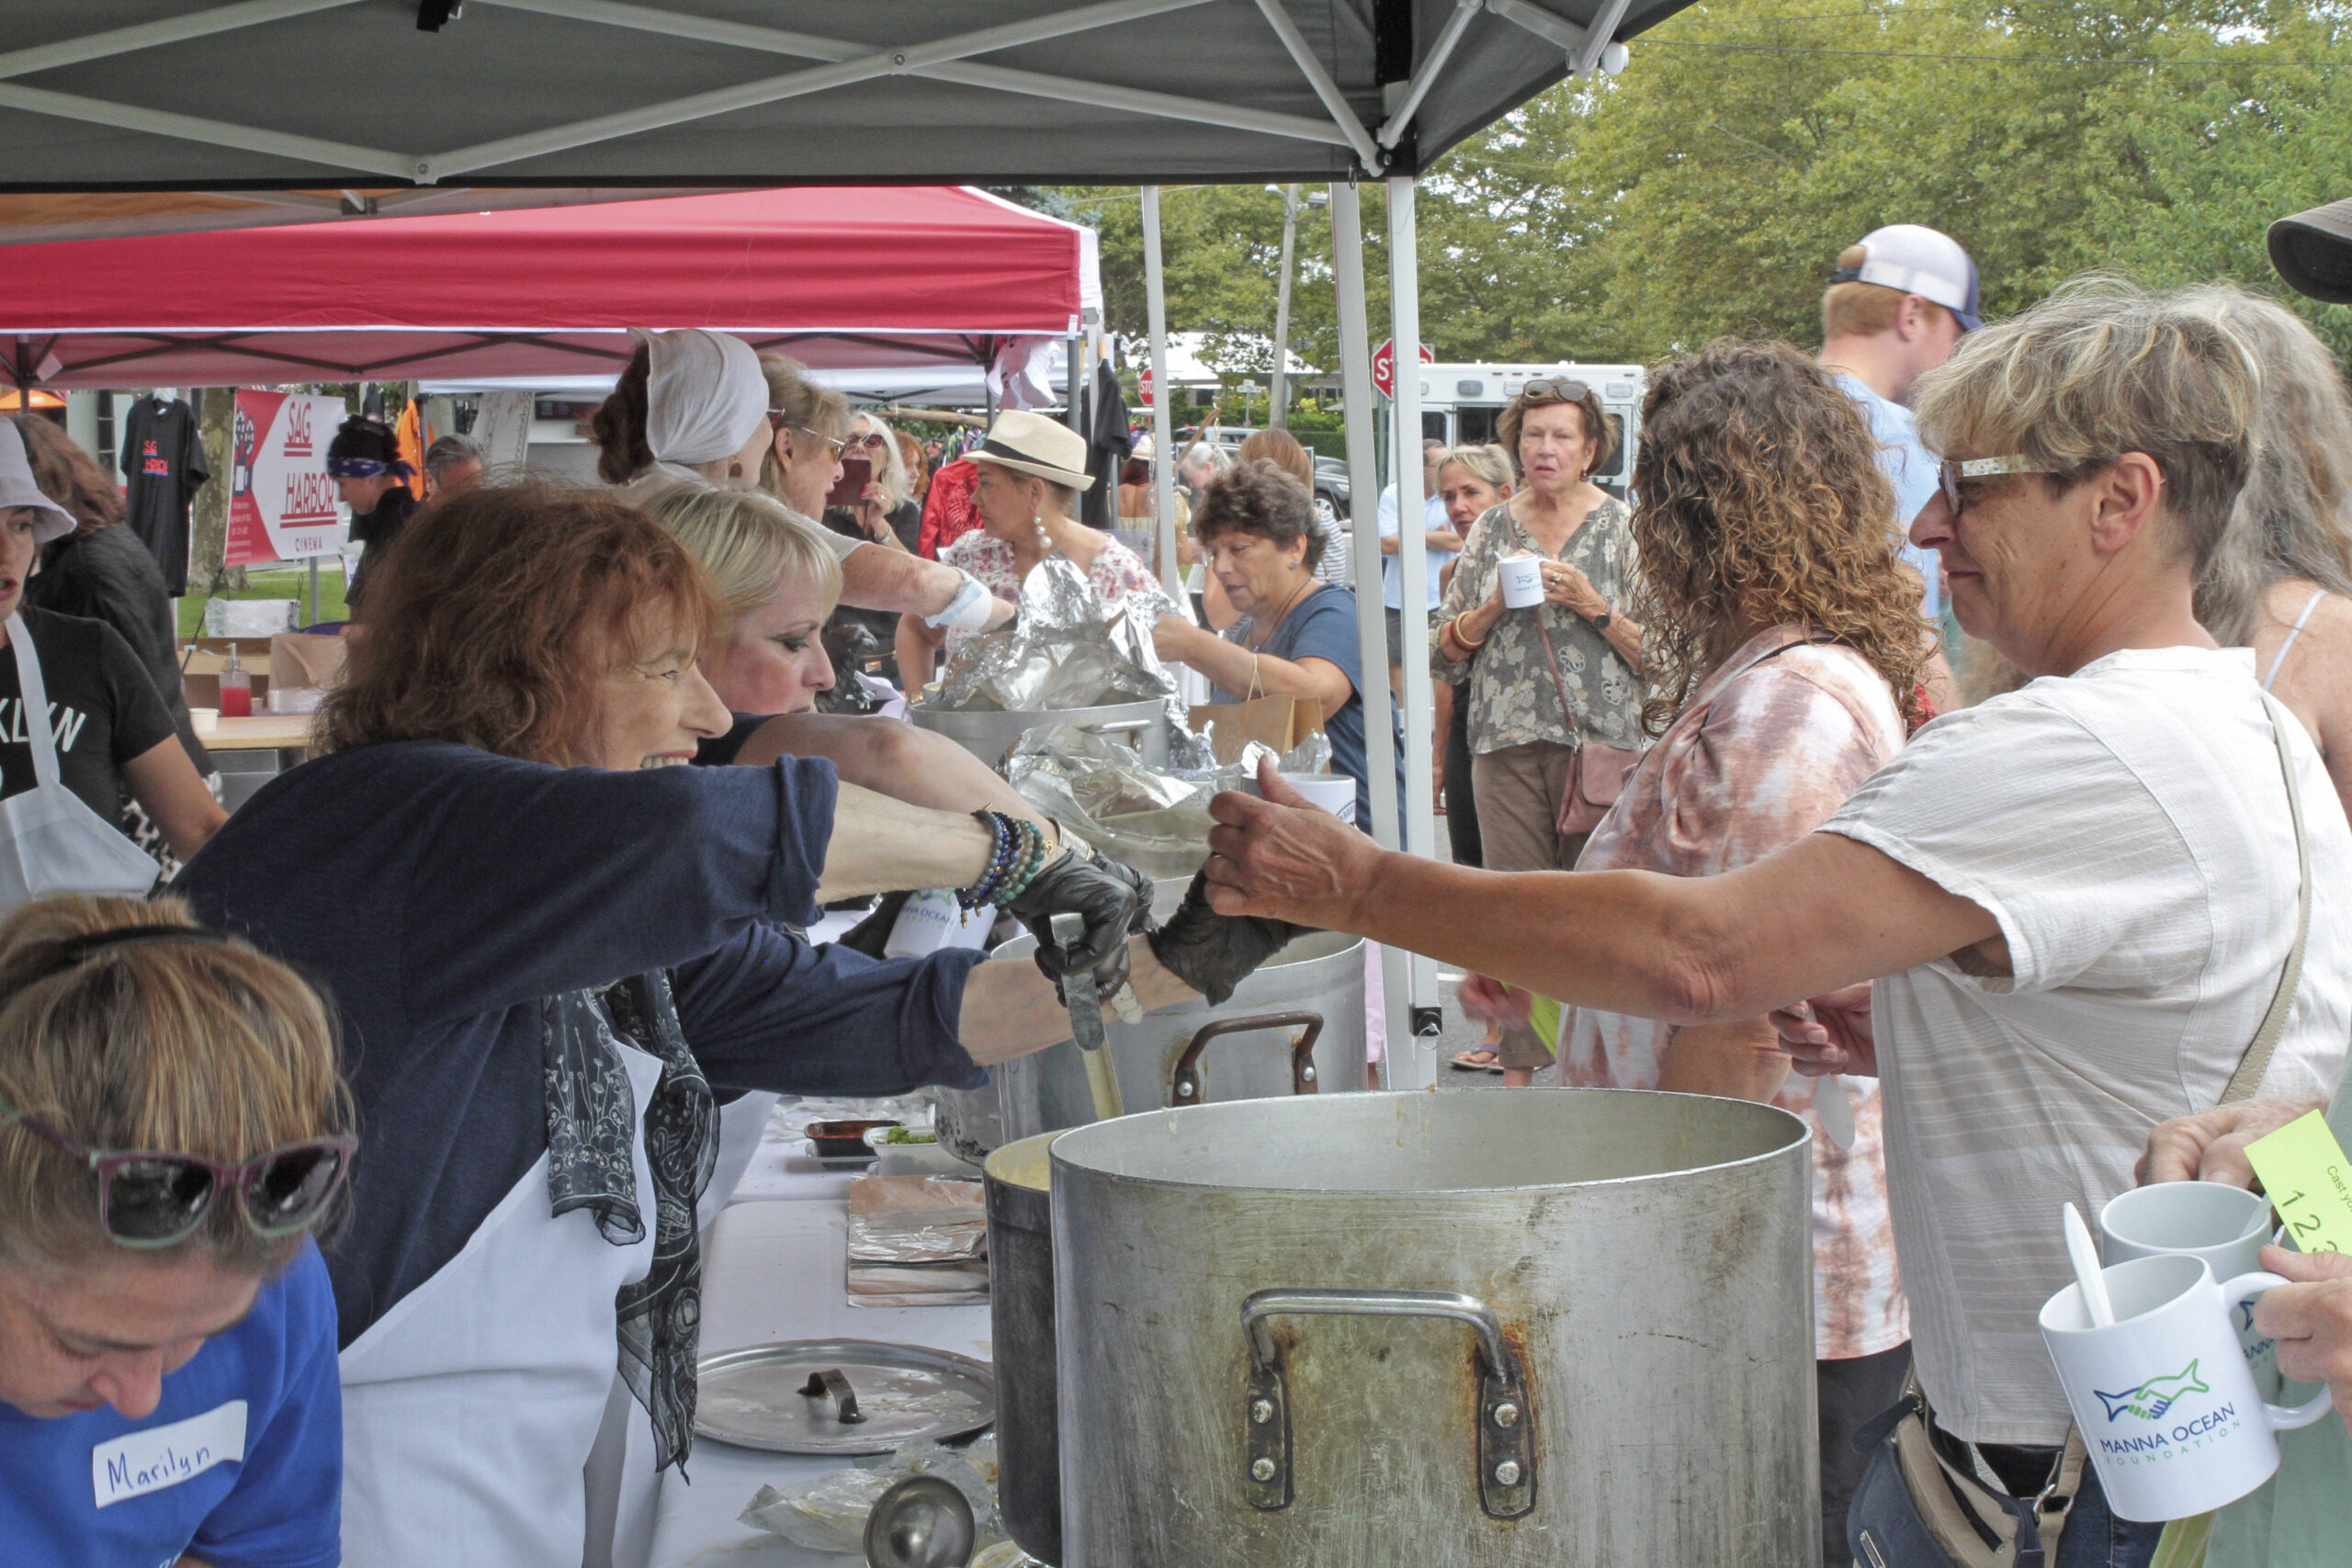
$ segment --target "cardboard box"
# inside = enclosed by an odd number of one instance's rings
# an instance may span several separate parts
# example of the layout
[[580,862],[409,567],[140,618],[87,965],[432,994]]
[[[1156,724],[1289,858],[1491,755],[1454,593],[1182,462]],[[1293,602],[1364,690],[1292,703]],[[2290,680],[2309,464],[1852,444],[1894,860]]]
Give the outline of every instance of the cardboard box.
[[180,645],[183,685],[187,702],[192,707],[219,707],[219,675],[228,663],[228,654],[233,648],[241,666],[252,677],[254,712],[264,711],[270,678],[272,649],[268,638],[200,638]]
[[340,679],[346,645],[342,636],[331,634],[291,633],[276,635],[269,639],[268,677],[272,687],[330,689]]

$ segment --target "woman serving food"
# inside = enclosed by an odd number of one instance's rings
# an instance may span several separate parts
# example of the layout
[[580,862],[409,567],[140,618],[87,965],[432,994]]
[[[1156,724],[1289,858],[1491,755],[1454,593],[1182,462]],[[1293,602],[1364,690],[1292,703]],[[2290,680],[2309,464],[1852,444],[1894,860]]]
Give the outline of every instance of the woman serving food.
[[[356,1055],[352,1090],[372,1156],[356,1182],[353,1224],[327,1252],[340,1324],[345,1411],[345,1562],[355,1564],[467,1562],[568,1568],[580,1562],[590,1504],[582,1473],[617,1372],[663,1466],[691,1446],[701,1262],[695,1214],[716,1157],[715,1094],[735,1089],[874,1095],[981,1079],[980,1070],[1069,1036],[1055,986],[1027,964],[978,965],[978,953],[886,962],[792,938],[827,899],[890,889],[946,886],[1008,909],[1041,933],[1057,912],[1080,916],[1084,939],[1039,952],[1061,974],[1089,967],[1112,984],[1125,964],[1147,1008],[1193,994],[1132,931],[1149,890],[1139,875],[1067,850],[1030,821],[923,810],[838,783],[828,761],[787,759],[764,769],[682,767],[729,719],[695,662],[718,613],[702,570],[661,526],[618,501],[591,492],[483,488],[422,513],[383,571],[321,729],[328,754],[272,782],[185,871],[181,886],[208,917],[319,975],[331,987]],[[1193,970],[1192,952],[1162,940],[1165,960]]]

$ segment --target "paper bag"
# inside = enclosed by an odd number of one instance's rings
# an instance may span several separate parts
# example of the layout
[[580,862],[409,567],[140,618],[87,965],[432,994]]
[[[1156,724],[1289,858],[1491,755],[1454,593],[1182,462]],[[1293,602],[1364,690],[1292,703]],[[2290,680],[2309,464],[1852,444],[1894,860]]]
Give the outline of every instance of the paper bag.
[[1189,721],[1193,731],[1212,733],[1214,750],[1218,765],[1228,766],[1238,761],[1245,743],[1255,739],[1279,753],[1286,753],[1322,726],[1319,705],[1314,699],[1270,694],[1237,703],[1204,704],[1190,709]]
[[268,673],[272,685],[281,688],[330,688],[339,681],[346,645],[340,636],[327,634],[283,633],[270,637]]

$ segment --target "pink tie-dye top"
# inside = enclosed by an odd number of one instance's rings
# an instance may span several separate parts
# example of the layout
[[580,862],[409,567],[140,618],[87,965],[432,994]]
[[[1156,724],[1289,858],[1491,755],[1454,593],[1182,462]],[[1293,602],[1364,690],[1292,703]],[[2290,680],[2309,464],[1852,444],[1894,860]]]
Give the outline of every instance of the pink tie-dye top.
[[[1700,686],[1625,783],[1617,805],[1590,837],[1578,871],[1637,869],[1686,876],[1711,875],[1742,867],[1801,839],[1819,826],[1904,742],[1903,722],[1886,681],[1861,656],[1844,647],[1812,641],[1809,627],[1787,624],[1754,637]],[[1909,1338],[1908,1312],[1896,1267],[1883,1154],[1883,1116],[1876,1078],[1849,1077],[1858,1134],[1852,1149],[1839,1150],[1821,1133],[1814,1108],[1815,1080],[1792,1074],[1774,1101],[1814,1125],[1816,1356],[1845,1359],[1893,1348]],[[1649,1020],[1572,1008],[1563,1019],[1558,1055],[1563,1086],[1654,1089],[1673,1026]]]

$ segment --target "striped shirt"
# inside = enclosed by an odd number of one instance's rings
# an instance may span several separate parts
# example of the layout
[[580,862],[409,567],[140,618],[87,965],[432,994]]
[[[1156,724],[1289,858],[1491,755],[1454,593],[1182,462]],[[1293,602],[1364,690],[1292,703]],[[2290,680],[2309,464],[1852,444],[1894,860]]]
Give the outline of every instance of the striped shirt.
[[[1700,686],[1628,779],[1614,808],[1591,835],[1577,870],[1637,870],[1699,877],[1734,870],[1792,843],[1816,829],[1904,742],[1903,723],[1884,678],[1850,649],[1810,643],[1805,626],[1781,625],[1750,640]],[[1814,1130],[1815,1335],[1817,1359],[1842,1360],[1894,1348],[1909,1337],[1909,1315],[1896,1264],[1882,1144],[1882,1103],[1872,1078],[1849,1078],[1858,1136],[1842,1151],[1821,1132],[1814,1108],[1815,1080],[1792,1074],[1773,1102],[1804,1118]],[[1576,1008],[1564,1020],[1557,1053],[1564,1087],[1653,1089],[1675,1026],[1650,1020]]]
[[[2212,1108],[2246,1050],[2277,987],[2296,930],[2297,858],[2273,728],[2255,683],[2252,650],[2173,648],[2123,650],[1934,721],[1852,796],[1823,829],[1868,844],[1994,916],[2010,955],[2010,976],[1974,978],[1945,958],[1878,980],[1871,1018],[1887,1111],[1886,1145],[1895,1231],[1913,1305],[1915,1363],[1941,1426],[1968,1441],[2049,1445],[2063,1441],[2069,1412],[2038,1330],[2037,1313],[2071,1279],[2059,1208],[2071,1200],[2087,1214],[2134,1184],[2133,1166],[2156,1122]],[[2314,746],[2290,717],[2287,727],[2309,843],[2314,902],[2299,992],[2260,1092],[2316,1098],[2337,1084],[2352,1013],[2352,835]]]

